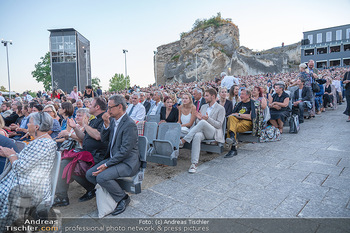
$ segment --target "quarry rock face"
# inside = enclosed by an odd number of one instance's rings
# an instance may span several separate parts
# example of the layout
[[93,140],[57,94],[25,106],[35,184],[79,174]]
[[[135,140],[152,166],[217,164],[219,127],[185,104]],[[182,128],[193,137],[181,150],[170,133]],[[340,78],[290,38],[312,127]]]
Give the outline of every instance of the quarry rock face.
[[201,81],[213,80],[216,76],[217,78],[222,71],[232,75],[253,75],[263,73],[273,73],[288,72],[297,68],[300,62],[300,43],[259,52],[254,52],[244,46],[240,47],[239,34],[239,30],[237,26],[232,23],[227,23],[217,27],[212,26],[202,29],[193,31],[186,34],[178,41],[158,47],[155,62],[155,69],[157,76],[157,84],[166,84],[176,82],[191,82],[196,81],[196,77]]

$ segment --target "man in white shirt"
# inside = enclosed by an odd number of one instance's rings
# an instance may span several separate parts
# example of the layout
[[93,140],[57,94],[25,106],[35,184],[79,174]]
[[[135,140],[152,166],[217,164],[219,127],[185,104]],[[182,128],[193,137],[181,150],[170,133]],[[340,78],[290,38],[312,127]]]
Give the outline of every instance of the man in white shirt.
[[337,102],[340,104],[342,104],[342,92],[340,78],[339,76],[336,76],[334,80],[333,79],[332,83],[335,87],[337,94]]
[[133,120],[137,122],[139,121],[143,121],[145,117],[146,113],[145,107],[144,107],[142,103],[139,102],[139,93],[133,93],[132,96],[131,103],[128,107],[126,111],[126,112]]
[[234,77],[235,76],[227,76],[225,72],[222,72],[220,76],[221,76],[222,80],[221,81],[221,87],[226,87],[228,91],[232,87],[235,83],[235,85],[239,85],[239,79]]
[[32,96],[27,93],[29,92],[24,92],[23,95],[24,95],[23,100],[28,102],[28,103],[33,100],[33,97]]

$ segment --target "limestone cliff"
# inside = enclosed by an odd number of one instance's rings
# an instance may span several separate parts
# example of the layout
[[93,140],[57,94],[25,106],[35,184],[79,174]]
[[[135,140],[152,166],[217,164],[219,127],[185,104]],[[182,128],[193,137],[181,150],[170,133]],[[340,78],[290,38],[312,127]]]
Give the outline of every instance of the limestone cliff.
[[239,36],[239,29],[234,23],[227,22],[219,26],[211,26],[201,29],[194,30],[186,34],[178,41],[158,47],[155,61],[155,67],[157,75],[157,83],[162,84],[176,82],[191,82],[196,80],[196,71],[198,80],[212,80],[224,71],[233,75],[252,75],[260,73],[272,73],[287,72],[296,69],[296,65],[300,63],[300,43],[259,52],[254,52],[247,48],[240,45]]

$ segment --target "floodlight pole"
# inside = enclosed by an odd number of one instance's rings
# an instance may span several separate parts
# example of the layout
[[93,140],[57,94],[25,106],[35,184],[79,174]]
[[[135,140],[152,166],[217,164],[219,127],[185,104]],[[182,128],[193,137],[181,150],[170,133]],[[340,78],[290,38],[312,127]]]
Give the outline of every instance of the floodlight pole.
[[125,87],[127,90],[127,65],[126,54],[128,51],[129,50],[123,49],[123,53],[125,54]]
[[9,64],[8,49],[8,42],[11,46],[12,45],[12,41],[6,41],[2,39],[1,42],[2,43],[3,43],[6,48],[7,58],[7,63],[8,77],[9,93],[9,97],[11,100],[11,92],[10,83],[10,79]]

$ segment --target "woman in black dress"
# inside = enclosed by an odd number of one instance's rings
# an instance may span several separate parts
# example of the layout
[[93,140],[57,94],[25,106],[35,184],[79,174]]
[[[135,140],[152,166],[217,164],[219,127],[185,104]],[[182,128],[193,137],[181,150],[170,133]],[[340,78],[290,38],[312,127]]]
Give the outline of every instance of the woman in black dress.
[[323,98],[323,107],[322,111],[324,112],[326,108],[327,108],[329,104],[332,109],[333,107],[333,100],[334,100],[332,84],[331,85],[331,79],[329,77],[326,79],[327,81],[325,85],[325,88]]
[[270,122],[274,127],[279,129],[282,134],[283,131],[283,126],[285,119],[289,114],[288,109],[289,102],[290,100],[289,96],[285,91],[284,93],[284,88],[285,86],[283,82],[277,82],[274,87],[275,89],[275,94],[269,96],[269,100],[270,114],[271,115]]
[[173,106],[174,104],[174,103],[173,99],[168,96],[167,95],[164,99],[164,104],[166,105],[161,108],[160,116],[160,120],[159,124],[166,122],[178,122],[178,118],[179,114],[178,109]]

